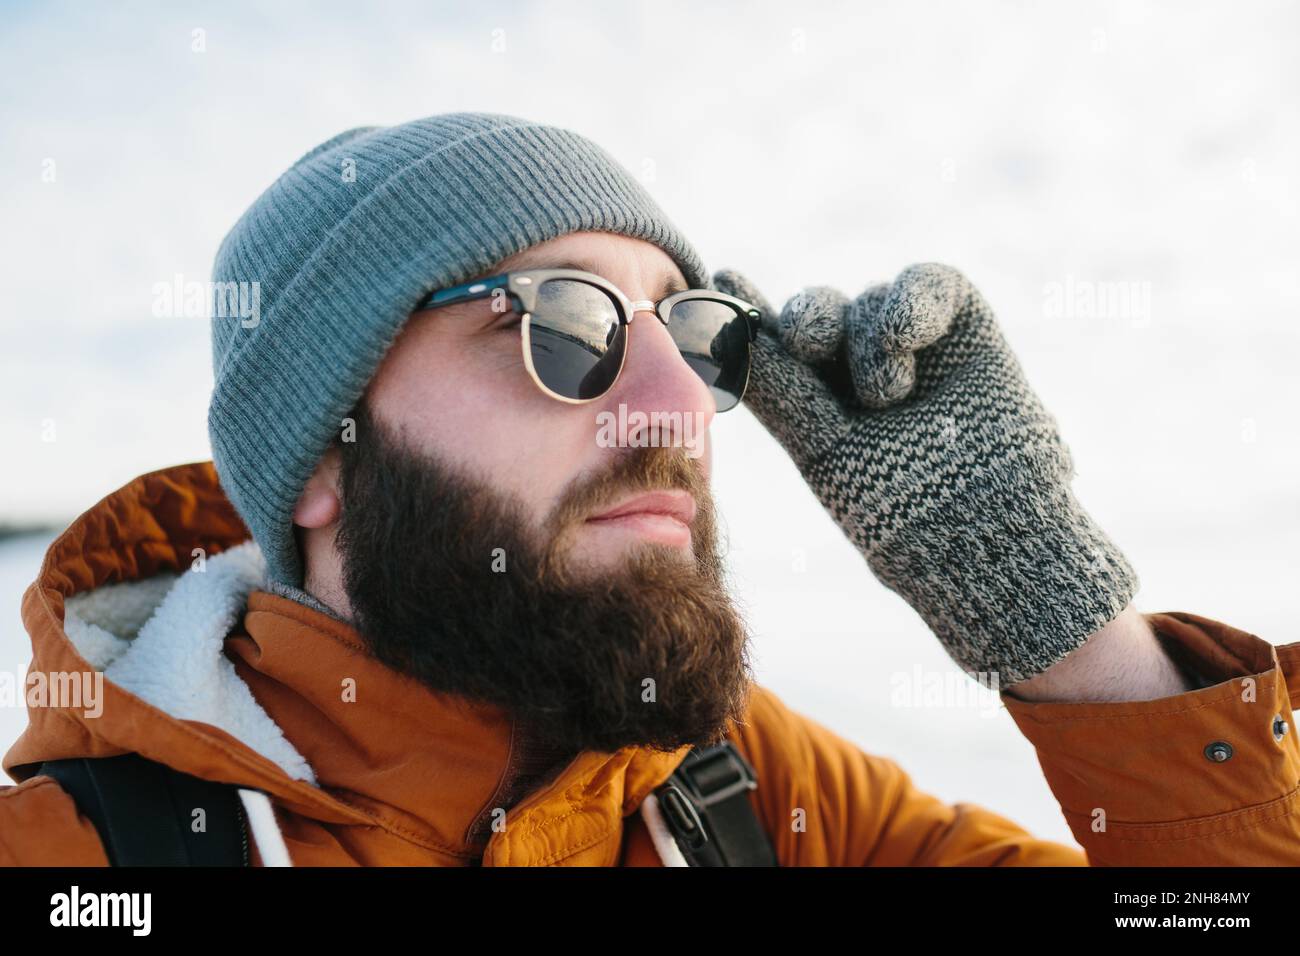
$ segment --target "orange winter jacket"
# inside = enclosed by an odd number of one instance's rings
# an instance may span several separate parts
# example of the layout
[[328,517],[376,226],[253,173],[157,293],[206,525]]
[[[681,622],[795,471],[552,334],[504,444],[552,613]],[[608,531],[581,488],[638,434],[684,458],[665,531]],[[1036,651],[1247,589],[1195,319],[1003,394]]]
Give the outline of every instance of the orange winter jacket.
[[[366,657],[356,633],[330,616],[261,589],[260,557],[207,462],[146,474],[97,504],[53,543],[22,607],[34,650],[27,688],[67,681],[64,694],[28,695],[30,725],[4,757],[3,767],[19,785],[0,788],[0,863],[11,865],[102,865],[108,862],[95,829],[56,782],[36,773],[41,760],[135,752],[187,773],[266,795],[271,811],[253,838],[253,863],[287,859],[294,865],[658,865],[675,860],[648,797],[687,753],[628,747],[614,753],[587,752],[559,765],[505,809],[504,827],[482,826],[497,810],[521,741],[507,713],[433,692]],[[1210,685],[1171,698],[1125,703],[1028,703],[1003,693],[1002,700],[1038,753],[1045,774],[1083,850],[1038,839],[997,813],[966,803],[951,805],[917,790],[896,763],[867,753],[755,686],[744,719],[730,724],[729,738],[755,768],[760,786],[749,795],[782,865],[1211,865],[1300,863],[1299,754],[1289,712],[1300,689],[1300,643],[1277,648],[1250,634],[1187,613],[1148,615],[1172,653]],[[1232,748],[1227,760],[1209,760],[1206,748],[1221,741]],[[85,697],[74,699],[70,674],[84,678]]]

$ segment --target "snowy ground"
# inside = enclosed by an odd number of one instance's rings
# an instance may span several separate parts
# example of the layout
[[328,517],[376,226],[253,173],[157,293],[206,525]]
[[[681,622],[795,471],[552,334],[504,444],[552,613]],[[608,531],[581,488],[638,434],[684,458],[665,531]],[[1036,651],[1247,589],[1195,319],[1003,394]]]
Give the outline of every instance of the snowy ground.
[[[1299,639],[1288,603],[1297,580],[1300,316],[1296,171],[1300,169],[1300,7],[1274,3],[928,4],[652,4],[390,4],[387,15],[358,15],[355,5],[129,8],[86,15],[74,4],[8,8],[0,38],[0,201],[8,228],[1,230],[0,373],[0,521],[65,520],[140,472],[208,455],[204,417],[211,381],[204,323],[151,317],[153,284],[205,276],[220,237],[255,194],[309,147],[344,128],[466,108],[511,113],[581,129],[637,172],[714,268],[742,268],[778,303],[806,284],[831,283],[852,294],[918,260],[945,260],[967,271],[993,304],[1034,385],[1057,416],[1079,466],[1078,494],[1138,567],[1141,610],[1185,609],[1224,620],[1278,643]],[[754,626],[760,677],[790,703],[871,751],[898,759],[920,785],[947,799],[982,802],[1047,837],[1070,839],[1030,749],[1004,712],[959,707],[904,709],[889,705],[895,675],[950,666],[911,609],[876,583],[755,420],[742,410],[715,423],[717,489],[730,537],[737,586]],[[21,668],[28,656],[16,609],[43,549],[36,539],[0,545],[0,666]],[[1132,290],[1111,308],[1056,307],[1060,291]],[[21,728],[22,713],[0,713],[5,742]]]

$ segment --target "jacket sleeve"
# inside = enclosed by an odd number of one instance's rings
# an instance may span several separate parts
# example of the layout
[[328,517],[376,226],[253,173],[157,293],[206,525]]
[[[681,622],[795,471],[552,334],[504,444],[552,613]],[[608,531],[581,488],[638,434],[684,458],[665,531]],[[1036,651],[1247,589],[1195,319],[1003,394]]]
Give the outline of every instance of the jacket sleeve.
[[1300,865],[1300,756],[1291,711],[1300,694],[1300,643],[1276,647],[1253,635],[1212,620],[1181,612],[1145,614],[1169,655],[1202,686],[1179,695],[1146,701],[1091,703],[1027,702],[1004,690],[1001,697],[1021,731],[1035,747],[1042,769],[1074,834],[1092,865],[1174,866]]
[[0,787],[0,866],[108,866],[108,860],[93,823],[80,814],[72,798],[49,776],[35,776],[16,786]]
[[950,804],[918,789],[895,761],[869,754],[817,722],[791,710],[769,690],[754,687],[746,720],[735,726],[731,738],[756,771],[760,786],[750,796],[782,866],[999,866],[1012,865],[1083,866],[1088,862],[1079,848],[1039,839],[1004,817],[971,803]]

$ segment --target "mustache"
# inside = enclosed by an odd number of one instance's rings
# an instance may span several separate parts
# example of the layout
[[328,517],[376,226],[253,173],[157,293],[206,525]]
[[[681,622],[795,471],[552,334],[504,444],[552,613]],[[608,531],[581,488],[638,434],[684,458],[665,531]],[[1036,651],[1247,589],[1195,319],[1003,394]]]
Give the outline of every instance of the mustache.
[[658,490],[683,490],[691,494],[699,504],[709,497],[708,481],[697,462],[679,449],[668,447],[643,447],[629,449],[609,466],[593,476],[575,479],[562,494],[547,520],[546,529],[551,536],[557,536],[595,511],[631,493]]
[[592,514],[631,494],[660,490],[680,490],[688,492],[696,500],[697,512],[695,524],[700,531],[711,532],[714,523],[712,498],[708,480],[698,459],[690,457],[682,447],[666,446],[629,447],[609,465],[593,475],[576,478],[569,484],[545,521],[543,538],[550,542],[546,565],[557,569],[561,541]]

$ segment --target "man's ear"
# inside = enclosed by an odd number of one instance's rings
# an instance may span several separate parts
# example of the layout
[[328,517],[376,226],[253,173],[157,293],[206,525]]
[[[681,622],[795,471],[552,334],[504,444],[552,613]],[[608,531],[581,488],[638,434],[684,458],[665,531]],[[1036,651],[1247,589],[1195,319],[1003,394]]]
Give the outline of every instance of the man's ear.
[[295,506],[293,517],[294,524],[306,528],[320,528],[328,526],[337,520],[341,512],[341,494],[339,488],[340,450],[333,443],[321,458]]

